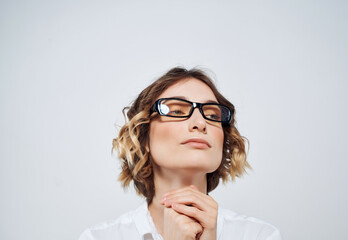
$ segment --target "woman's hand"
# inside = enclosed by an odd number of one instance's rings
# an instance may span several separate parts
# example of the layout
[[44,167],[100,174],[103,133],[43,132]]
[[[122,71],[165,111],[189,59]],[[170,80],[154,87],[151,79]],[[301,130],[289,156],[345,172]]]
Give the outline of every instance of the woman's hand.
[[195,186],[191,185],[190,187],[186,187],[171,191],[165,194],[160,203],[164,205],[168,208],[175,210],[175,212],[181,215],[181,216],[185,216],[195,220],[201,225],[202,231],[199,239],[203,240],[207,239],[212,240],[216,239],[217,216],[218,214],[218,205],[215,200],[211,197],[205,194],[200,192]]
[[163,232],[163,236],[164,240],[193,240],[200,239],[196,236],[200,236],[202,232],[203,228],[202,227],[196,220],[182,214],[177,213],[176,211],[171,208],[165,208],[164,211],[164,221],[163,223],[164,227]]

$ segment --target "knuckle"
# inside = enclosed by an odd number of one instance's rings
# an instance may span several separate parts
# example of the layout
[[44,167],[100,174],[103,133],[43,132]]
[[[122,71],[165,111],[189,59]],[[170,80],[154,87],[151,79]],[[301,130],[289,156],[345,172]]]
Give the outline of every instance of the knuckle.
[[217,209],[218,207],[218,203],[210,196],[209,195],[209,199],[213,208]]
[[176,225],[180,225],[181,221],[179,218],[175,218],[174,221]]
[[190,228],[189,224],[185,224],[182,226],[182,230],[186,233],[189,233]]
[[185,226],[186,225],[182,223],[184,223],[184,219],[183,219],[182,215],[176,215],[174,219],[175,224],[180,226],[183,225]]
[[177,218],[177,214],[173,211],[170,211],[169,213],[170,217],[175,218]]
[[170,218],[174,218],[178,216],[177,215],[175,211],[173,209],[169,208],[165,208],[166,213]]
[[199,197],[195,195],[192,195],[190,196],[192,200],[197,202],[200,198]]
[[195,238],[197,234],[198,233],[202,231],[202,227],[197,223],[195,223],[191,222],[193,223],[183,225],[182,229],[181,229],[185,236],[190,239],[195,239]]
[[215,201],[213,201],[213,207],[216,209],[218,209],[218,203]]
[[196,217],[198,216],[199,212],[200,211],[196,208],[193,208],[192,211],[193,216]]

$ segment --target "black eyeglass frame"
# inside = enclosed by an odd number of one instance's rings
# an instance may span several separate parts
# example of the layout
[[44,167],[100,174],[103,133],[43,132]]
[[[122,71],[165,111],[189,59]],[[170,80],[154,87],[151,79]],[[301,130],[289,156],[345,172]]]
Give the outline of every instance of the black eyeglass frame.
[[[184,99],[178,98],[161,98],[157,100],[156,100],[150,110],[150,115],[154,112],[156,112],[162,116],[164,116],[176,118],[190,118],[192,115],[195,108],[199,108],[199,110],[204,119],[211,121],[218,122],[220,122],[224,124],[230,124],[232,119],[233,113],[234,111],[228,107],[224,105],[216,103],[204,103],[192,102]],[[164,101],[165,100],[178,100],[186,102],[190,104],[191,104],[191,109],[188,115],[182,116],[173,116],[162,113],[159,107],[162,101]],[[227,120],[222,121],[211,119],[206,117],[203,110],[203,106],[207,106],[205,105],[210,105],[219,106],[223,107],[229,110],[229,115]]]

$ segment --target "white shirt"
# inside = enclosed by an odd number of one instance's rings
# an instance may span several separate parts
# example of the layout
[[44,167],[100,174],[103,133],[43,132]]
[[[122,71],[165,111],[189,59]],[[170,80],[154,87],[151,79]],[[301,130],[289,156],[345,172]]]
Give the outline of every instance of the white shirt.
[[[145,202],[135,210],[125,213],[115,220],[103,222],[85,230],[80,236],[78,240],[163,240],[163,239],[156,229],[151,216],[148,210],[147,203]],[[217,240],[281,240],[281,236],[278,229],[272,225],[264,221],[252,217],[248,217],[219,207],[218,211],[217,226]]]

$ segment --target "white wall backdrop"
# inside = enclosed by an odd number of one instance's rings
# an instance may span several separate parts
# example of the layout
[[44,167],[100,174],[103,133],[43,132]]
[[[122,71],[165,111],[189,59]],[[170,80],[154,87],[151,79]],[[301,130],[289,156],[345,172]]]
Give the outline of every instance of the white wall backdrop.
[[210,69],[214,74],[218,87],[236,106],[238,126],[241,133],[250,140],[249,160],[253,168],[246,176],[224,186],[219,186],[212,194],[219,203],[226,208],[271,222],[280,229],[285,239],[307,240],[348,239],[346,224],[348,195],[347,190],[347,143],[348,101],[347,94],[348,32],[347,1],[201,1],[125,1],[39,0],[25,1],[13,0],[0,2],[0,108],[1,112],[0,147],[1,194],[0,203],[0,239],[68,240],[77,238],[84,229],[102,221],[115,218],[124,212],[134,208],[142,201],[132,190],[125,193],[117,181],[119,167],[117,157],[111,155],[111,143],[117,132],[114,124],[123,124],[122,108],[130,103],[142,89],[170,68],[179,65],[190,67],[199,66]]

